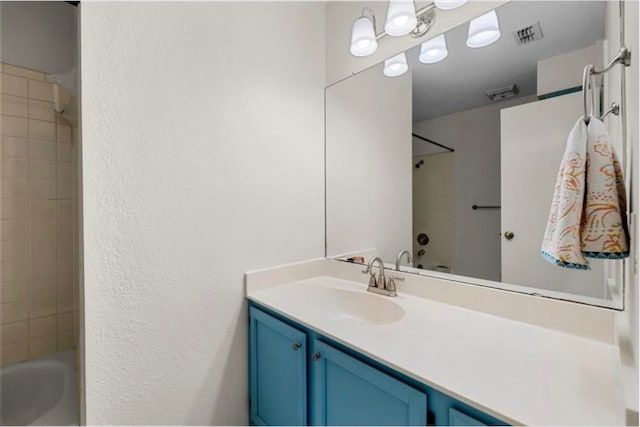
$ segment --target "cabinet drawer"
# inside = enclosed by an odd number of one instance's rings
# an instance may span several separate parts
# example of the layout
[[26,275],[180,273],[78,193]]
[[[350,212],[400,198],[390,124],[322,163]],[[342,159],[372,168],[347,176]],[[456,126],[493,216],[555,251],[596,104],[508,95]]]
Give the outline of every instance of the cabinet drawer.
[[325,343],[316,340],[313,345],[312,364],[312,425],[426,425],[427,403],[426,394],[360,361]]

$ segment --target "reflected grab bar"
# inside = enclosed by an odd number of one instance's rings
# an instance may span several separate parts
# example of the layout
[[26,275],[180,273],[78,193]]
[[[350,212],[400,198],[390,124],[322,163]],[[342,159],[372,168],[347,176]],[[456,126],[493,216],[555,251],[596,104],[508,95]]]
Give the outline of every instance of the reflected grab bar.
[[501,206],[495,205],[475,205],[475,203],[472,207],[473,210],[482,209],[501,209]]

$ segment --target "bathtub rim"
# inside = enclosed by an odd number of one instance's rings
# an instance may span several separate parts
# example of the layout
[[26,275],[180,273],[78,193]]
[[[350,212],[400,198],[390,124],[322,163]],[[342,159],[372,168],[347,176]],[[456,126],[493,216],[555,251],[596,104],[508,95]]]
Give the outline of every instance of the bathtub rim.
[[60,369],[63,373],[63,392],[55,405],[35,419],[28,425],[53,425],[51,418],[55,418],[61,414],[68,417],[69,408],[69,404],[73,404],[72,408],[74,408],[76,413],[75,418],[79,420],[79,412],[78,403],[73,395],[74,390],[73,383],[75,368],[75,350],[66,350],[68,351],[53,354],[34,359],[25,360],[18,363],[0,368],[0,376],[16,371],[27,370],[31,368],[43,368],[52,367],[56,369]]

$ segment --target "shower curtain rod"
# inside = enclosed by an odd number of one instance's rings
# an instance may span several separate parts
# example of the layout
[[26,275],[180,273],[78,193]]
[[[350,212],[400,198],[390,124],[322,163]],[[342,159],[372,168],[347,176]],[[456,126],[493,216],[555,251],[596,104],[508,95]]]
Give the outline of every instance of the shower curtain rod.
[[429,143],[440,147],[449,151],[450,152],[455,152],[455,150],[454,149],[444,145],[431,140],[427,138],[421,136],[415,133],[412,133],[412,136]]

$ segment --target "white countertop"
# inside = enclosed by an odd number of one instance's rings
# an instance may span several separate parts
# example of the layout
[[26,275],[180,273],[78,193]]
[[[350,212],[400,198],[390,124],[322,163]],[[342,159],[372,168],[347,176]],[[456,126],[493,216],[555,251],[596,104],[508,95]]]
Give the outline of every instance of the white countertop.
[[[326,276],[317,276],[248,291],[248,298],[402,373],[511,424],[538,425],[619,425],[625,423],[620,394],[618,350],[614,345],[534,325],[401,293],[394,298],[366,293],[366,286],[360,283]],[[378,325],[363,324],[348,317],[329,315],[332,307],[324,307],[318,297],[327,288],[364,293],[376,298],[388,299],[404,309],[405,315],[394,323]]]

